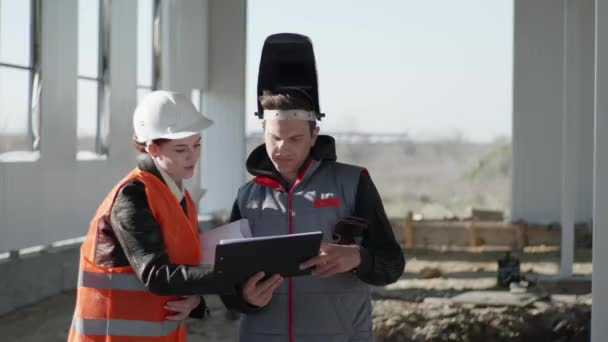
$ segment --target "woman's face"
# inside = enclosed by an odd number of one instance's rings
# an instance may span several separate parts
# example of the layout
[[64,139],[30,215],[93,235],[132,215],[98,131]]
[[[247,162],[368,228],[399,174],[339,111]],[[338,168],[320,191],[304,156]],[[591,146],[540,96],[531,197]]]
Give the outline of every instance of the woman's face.
[[149,153],[156,161],[159,166],[172,177],[175,181],[179,182],[184,179],[188,179],[193,177],[196,165],[200,158],[201,138],[200,133],[193,136],[181,139],[169,140],[160,144],[151,144],[148,148]]

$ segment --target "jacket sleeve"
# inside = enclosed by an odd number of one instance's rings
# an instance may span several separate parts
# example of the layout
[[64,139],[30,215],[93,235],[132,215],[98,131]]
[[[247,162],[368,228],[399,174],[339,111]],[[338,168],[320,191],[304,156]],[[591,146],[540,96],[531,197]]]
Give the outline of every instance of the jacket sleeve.
[[120,189],[111,211],[111,225],[129,263],[149,291],[159,295],[188,295],[230,292],[230,286],[226,285],[224,280],[211,270],[202,266],[194,265],[172,264],[165,250],[160,228],[153,216],[147,200],[144,183],[137,181],[132,181]]
[[354,271],[361,280],[371,285],[381,286],[396,282],[404,272],[405,258],[402,249],[396,240],[391,226],[387,217],[379,194],[367,171],[363,170],[361,174],[356,195],[354,216],[366,219],[369,225],[364,234],[360,251],[361,263]]
[[[245,301],[241,294],[240,288],[236,288],[232,294],[226,295],[219,295],[222,301],[228,310],[239,312],[247,314],[258,312],[263,308],[254,306]],[[232,222],[239,220],[243,218],[240,212],[237,199],[234,203],[232,209],[229,221]]]

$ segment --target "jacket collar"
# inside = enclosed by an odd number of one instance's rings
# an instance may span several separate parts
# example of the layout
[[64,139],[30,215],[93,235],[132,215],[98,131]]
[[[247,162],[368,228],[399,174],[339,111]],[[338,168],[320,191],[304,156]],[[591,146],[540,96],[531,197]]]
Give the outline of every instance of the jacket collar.
[[180,203],[184,197],[184,192],[177,185],[169,175],[158,167],[153,159],[148,155],[138,163],[138,168],[143,171],[147,172],[155,176],[163,182],[171,191],[175,196]]
[[143,159],[139,161],[137,167],[142,171],[143,171],[147,172],[155,176],[161,180],[162,182],[166,184],[164,179],[163,177],[156,166],[152,158],[148,155],[146,155]]
[[[247,160],[246,165],[248,172],[254,176],[259,177],[271,178],[286,188],[290,188],[287,183],[278,172],[272,163],[266,151],[265,144],[261,144],[251,152]],[[335,141],[333,137],[326,135],[320,135],[317,139],[315,145],[311,148],[309,156],[300,168],[300,174],[299,179],[303,178],[308,174],[312,173],[316,168],[314,164],[325,161],[336,161],[337,159],[335,148]]]

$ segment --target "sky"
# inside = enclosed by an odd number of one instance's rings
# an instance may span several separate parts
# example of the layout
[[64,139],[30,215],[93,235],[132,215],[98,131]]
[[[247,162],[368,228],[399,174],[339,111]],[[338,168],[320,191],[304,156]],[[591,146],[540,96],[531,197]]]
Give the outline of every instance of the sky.
[[[313,41],[318,71],[321,110],[328,115],[320,124],[322,132],[405,133],[416,140],[462,138],[475,142],[488,142],[500,137],[511,137],[512,90],[513,0],[380,0],[376,1],[348,0],[249,0],[247,11],[246,129],[248,133],[259,131],[261,124],[255,115],[257,71],[264,39],[272,33],[293,32],[308,35]],[[29,13],[29,1],[15,0],[0,0],[0,61],[20,64],[30,57],[23,45],[28,41],[29,31],[27,23],[19,18]],[[27,72],[0,68],[0,127],[5,131],[23,131],[27,126]],[[79,75],[96,77],[96,53],[97,21],[95,0],[78,0],[88,6],[79,6]],[[96,82],[79,80],[80,99],[78,106],[78,135],[95,133]],[[151,43],[141,40],[138,44],[138,80],[140,84],[150,84],[151,56]],[[145,37],[151,35],[151,0],[137,0],[141,7],[138,28],[139,34]]]
[[328,115],[320,124],[322,131],[353,131],[371,133],[406,133],[414,139],[423,140],[460,137],[477,142],[489,142],[497,137],[511,137],[512,89],[513,0],[417,0],[383,0],[379,1],[339,0],[326,1],[318,0],[299,1],[293,0],[252,0],[248,2],[247,43],[247,76],[246,103],[247,132],[260,130],[259,120],[255,117],[257,72],[264,39],[272,33],[289,32],[305,34],[312,39],[316,55],[321,110]]

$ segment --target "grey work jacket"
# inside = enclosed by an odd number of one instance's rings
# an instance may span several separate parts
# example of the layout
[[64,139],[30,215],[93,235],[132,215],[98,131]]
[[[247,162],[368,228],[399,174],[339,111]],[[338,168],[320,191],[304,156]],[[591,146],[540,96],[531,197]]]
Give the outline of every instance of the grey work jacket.
[[[239,330],[239,340],[243,342],[287,342],[292,335],[294,342],[323,341],[323,342],[372,341],[371,300],[370,287],[350,271],[325,279],[312,276],[296,277],[284,282],[275,292],[270,303],[259,312],[243,315]],[[288,190],[283,188],[278,181],[266,176],[259,176],[239,189],[237,201],[242,217],[248,219],[254,236],[263,236],[316,231],[321,230],[324,234],[324,241],[330,242],[335,223],[341,218],[351,215],[354,209],[357,186],[362,169],[358,167],[326,160],[320,161],[310,159],[309,164],[302,171],[295,184]]]

